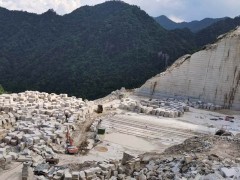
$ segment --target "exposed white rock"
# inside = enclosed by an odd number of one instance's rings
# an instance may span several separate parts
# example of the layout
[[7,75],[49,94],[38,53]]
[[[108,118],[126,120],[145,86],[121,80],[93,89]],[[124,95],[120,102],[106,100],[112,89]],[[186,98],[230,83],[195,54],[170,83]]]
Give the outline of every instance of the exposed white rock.
[[224,168],[220,168],[222,169],[220,170],[222,174],[225,178],[233,178],[236,177],[234,178],[239,179],[240,177],[240,171],[239,173],[240,168],[238,167],[227,168],[223,167]]
[[220,37],[216,43],[208,46],[204,49],[191,55],[186,55],[177,60],[171,67],[164,72],[150,79],[141,87],[134,92],[138,95],[147,96],[152,98],[173,97],[177,98],[178,97],[189,99],[193,98],[223,106],[229,108],[240,110],[240,86],[239,88],[240,80],[240,28],[237,29],[227,34]]
[[[34,91],[27,91],[22,93],[6,94],[0,95],[0,164],[11,163],[11,161],[15,161],[22,162],[31,161],[35,167],[38,163],[42,163],[43,159],[49,159],[57,157],[55,153],[65,153],[65,145],[66,139],[65,135],[68,127],[71,134],[74,130],[77,123],[81,124],[93,113],[94,107],[94,102],[90,101],[84,101],[80,98],[73,97],[69,97],[65,94],[58,95],[53,93],[51,94]],[[2,128],[6,129],[3,132]]]
[[189,108],[186,103],[174,99],[164,100],[150,99],[152,100],[144,100],[138,101],[128,98],[126,99],[122,99],[121,103],[119,107],[121,109],[135,112],[140,113],[149,114],[157,116],[162,116],[167,117],[174,118],[182,116],[185,111],[189,111]]

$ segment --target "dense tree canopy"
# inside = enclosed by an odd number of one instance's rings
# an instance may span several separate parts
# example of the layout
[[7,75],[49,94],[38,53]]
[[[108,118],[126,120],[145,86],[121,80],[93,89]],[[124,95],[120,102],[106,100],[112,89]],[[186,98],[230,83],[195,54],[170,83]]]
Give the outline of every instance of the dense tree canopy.
[[121,87],[132,88],[138,87],[149,78],[162,71],[168,66],[172,64],[176,58],[187,53],[191,53],[198,48],[195,41],[195,35],[186,29],[180,30],[168,31],[164,29],[152,18],[136,6],[131,6],[125,3],[109,1],[105,3],[91,7],[87,6],[82,7],[67,15],[61,16],[50,10],[41,15],[32,14],[26,12],[10,11],[0,7],[0,83],[4,86],[7,91],[16,92],[28,90],[36,90],[48,92],[65,93],[86,98],[93,99],[101,97]]

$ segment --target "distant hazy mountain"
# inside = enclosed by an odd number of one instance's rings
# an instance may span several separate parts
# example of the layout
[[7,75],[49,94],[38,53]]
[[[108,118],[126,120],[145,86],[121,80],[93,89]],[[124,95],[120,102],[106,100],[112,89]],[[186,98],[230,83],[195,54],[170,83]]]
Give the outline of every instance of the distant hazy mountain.
[[219,21],[225,19],[223,18],[206,18],[200,21],[196,21],[186,22],[177,23],[171,20],[167,17],[163,15],[162,16],[156,17],[155,20],[163,27],[168,30],[179,29],[187,28],[191,30],[193,32],[197,32]]
[[195,41],[197,46],[200,47],[209,43],[213,43],[219,35],[226,33],[229,31],[234,29],[235,27],[240,26],[240,16],[233,18],[226,18],[215,23],[204,29],[200,31],[195,34]]

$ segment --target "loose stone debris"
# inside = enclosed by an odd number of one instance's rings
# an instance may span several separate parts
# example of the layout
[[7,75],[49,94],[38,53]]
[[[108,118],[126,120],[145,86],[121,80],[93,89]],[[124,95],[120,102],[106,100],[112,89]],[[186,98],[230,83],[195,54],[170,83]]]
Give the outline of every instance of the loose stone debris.
[[80,98],[70,97],[66,94],[60,94],[60,95],[36,92],[32,91],[27,91],[23,93],[13,94],[5,94],[0,96],[0,128],[2,128],[6,131],[0,131],[0,132],[5,134],[5,136],[1,136],[0,155],[1,166],[4,166],[12,161],[25,162],[31,161],[33,167],[47,159],[56,158],[56,153],[65,153],[66,139],[65,135],[66,133],[67,127],[70,127],[72,133],[74,131],[76,123],[84,122],[89,114],[93,113],[94,104],[90,101],[84,101]]
[[[122,88],[103,98],[93,101],[89,101],[74,97],[70,97],[66,94],[51,94],[34,91],[27,91],[22,93],[4,94],[0,96],[0,179],[17,179],[30,180],[34,179],[43,180],[47,179],[62,180],[96,180],[100,179],[121,180],[151,180],[172,179],[177,180],[240,179],[240,113],[224,112],[222,108],[240,110],[240,91],[239,84],[240,80],[239,61],[239,47],[240,27],[233,31],[219,37],[218,41],[214,44],[206,46],[203,50],[190,55],[186,55],[180,58],[169,68],[164,72],[150,79],[141,87],[132,91]],[[158,144],[157,151],[151,151],[139,154],[139,149],[130,151],[128,138],[130,137],[136,141],[141,138],[143,144],[149,142]],[[114,133],[118,132],[129,136],[124,136],[123,140],[127,145],[114,144],[110,141],[104,141],[105,134],[111,133],[110,128]],[[115,149],[121,147],[124,152],[122,158],[117,159],[120,153]],[[68,153],[73,152],[72,146],[77,152],[81,152],[84,156],[79,154],[65,154],[67,149]],[[97,159],[106,152],[104,160]],[[94,157],[96,161],[88,161],[90,156]],[[98,151],[93,152],[96,145]],[[104,123],[109,127],[103,128]],[[85,161],[79,163],[84,157]],[[108,154],[108,150],[114,151]],[[113,159],[109,156],[113,154]]]
[[[209,179],[240,179],[240,158],[239,160],[240,155],[239,151],[240,145],[240,139],[231,137],[207,136],[202,136],[200,137],[195,137],[188,139],[182,144],[171,147],[161,154],[153,154],[149,153],[143,154],[137,157],[128,153],[124,153],[123,159],[119,161],[115,160],[111,160],[103,162],[86,162],[82,164],[71,164],[65,167],[48,169],[48,173],[45,174],[45,177],[56,179],[112,179],[121,179],[119,180],[127,179],[131,180],[158,179],[202,179],[200,180]],[[220,148],[225,145],[225,154],[222,154]]]
[[189,106],[197,109],[204,109],[208,110],[215,111],[223,109],[223,106],[212,104],[214,103],[206,103],[202,101],[194,99],[190,100],[189,99],[188,104]]
[[175,99],[170,98],[166,100],[156,100],[158,99],[152,100],[153,99],[147,100],[142,100],[139,102],[132,99],[127,99],[123,100],[120,106],[121,109],[127,110],[139,113],[149,114],[159,116],[168,117],[173,118],[182,116],[185,113],[183,112],[189,111],[189,107],[186,103],[179,101]]
[[149,115],[161,116],[166,117],[174,118],[183,116],[184,112],[189,112],[189,107],[192,107],[196,109],[204,109],[213,111],[220,110],[224,107],[216,105],[212,103],[205,103],[201,101],[194,99],[186,99],[184,100],[172,98],[156,99],[140,100],[140,101],[128,98],[124,99],[122,99],[122,101],[119,107],[120,108],[124,110],[126,110],[138,113],[143,113]]
[[[151,99],[135,98],[134,96],[128,97],[129,93],[123,88],[106,97],[93,102],[74,97],[69,97],[65,94],[58,95],[31,91],[15,94],[5,94],[0,96],[0,170],[9,170],[13,162],[23,163],[22,172],[22,179],[67,179],[71,180],[84,179],[136,179],[140,180],[149,179],[201,179],[208,178],[212,179],[231,178],[236,178],[240,177],[238,173],[240,160],[239,149],[239,139],[234,136],[198,136],[188,139],[183,143],[169,148],[161,154],[149,153],[138,155],[125,151],[122,160],[110,159],[103,161],[86,161],[83,163],[69,163],[58,165],[59,161],[59,156],[66,153],[66,134],[68,129],[71,136],[75,135],[74,139],[76,147],[86,139],[84,147],[78,147],[84,151],[86,156],[93,148],[104,140],[105,128],[101,125],[105,125],[101,121],[108,119],[120,124],[119,129],[129,126],[130,129],[125,128],[124,130],[129,131],[135,127],[130,127],[131,123],[137,123],[136,120],[128,123],[120,117],[111,118],[115,113],[121,114],[129,111],[144,115],[159,116],[176,119],[184,116],[185,113],[189,113],[190,108],[202,108],[202,106],[195,106],[202,103],[196,103],[186,100],[182,100],[171,98],[159,100],[155,99]],[[136,128],[139,130],[144,127],[146,133],[158,128],[151,125],[146,126],[139,121]],[[161,133],[173,133],[179,136],[180,131],[174,133],[174,127],[172,130],[163,128]],[[183,139],[194,136],[194,133],[183,131],[180,132],[185,135]],[[225,153],[219,153],[217,149],[224,149],[219,145],[225,145]],[[210,103],[207,107],[208,110],[218,110]],[[89,132],[80,132],[83,125]],[[68,155],[70,160],[80,155],[76,155]],[[102,146],[103,151],[99,151],[99,153],[108,151],[108,149]],[[96,111],[101,105],[101,112]],[[89,118],[94,115],[96,117]]]

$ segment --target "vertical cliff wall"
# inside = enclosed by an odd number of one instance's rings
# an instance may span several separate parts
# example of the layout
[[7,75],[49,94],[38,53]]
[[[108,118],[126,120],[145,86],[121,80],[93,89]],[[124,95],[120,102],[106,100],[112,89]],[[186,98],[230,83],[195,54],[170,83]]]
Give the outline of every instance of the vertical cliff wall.
[[209,102],[229,108],[240,110],[240,44],[240,28],[236,28],[235,30],[219,37],[218,41],[214,44],[204,47],[206,48],[192,55],[186,55],[177,60],[173,65],[164,72],[150,79],[140,88],[135,90],[135,94],[154,98],[167,97],[175,97],[180,96],[186,98],[196,98],[204,101]]

